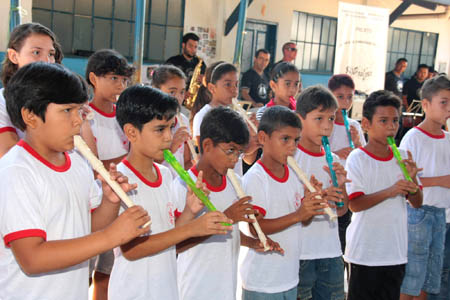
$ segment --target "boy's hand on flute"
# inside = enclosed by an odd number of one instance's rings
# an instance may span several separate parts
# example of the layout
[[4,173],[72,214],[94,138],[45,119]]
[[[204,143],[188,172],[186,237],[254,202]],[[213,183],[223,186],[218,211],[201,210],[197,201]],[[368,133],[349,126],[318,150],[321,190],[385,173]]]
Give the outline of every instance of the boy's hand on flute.
[[418,185],[413,182],[403,179],[397,181],[394,185],[389,188],[388,188],[390,196],[390,197],[394,197],[398,195],[402,195],[405,196],[409,194],[409,193],[414,194],[417,190],[419,188]]
[[418,168],[415,162],[412,157],[412,155],[410,151],[407,151],[408,157],[407,159],[403,159],[402,162],[404,163],[407,170],[411,178],[417,183],[417,178],[416,180],[417,173],[423,170],[423,168]]
[[324,200],[328,202],[333,202],[328,205],[333,208],[336,208],[336,205],[333,203],[339,202],[343,202],[345,198],[344,193],[344,189],[335,187],[334,186],[330,186],[330,187],[324,190],[322,196]]
[[[338,162],[333,162],[333,169],[336,175],[337,180],[339,187],[343,188],[345,184],[345,183],[350,182],[352,181],[347,178],[347,173],[343,166]],[[330,171],[328,166],[324,166],[323,169],[330,175],[330,179],[331,177]],[[330,181],[331,183],[331,178]]]
[[312,193],[310,192],[306,193],[299,208],[297,209],[298,219],[299,222],[303,222],[307,221],[313,217],[317,215],[321,215],[325,214],[324,208],[329,206],[326,202],[325,204],[323,199],[318,197],[322,197],[322,191]]
[[346,147],[339,150],[335,151],[332,152],[335,153],[337,155],[338,155],[339,158],[343,159],[347,159],[348,156],[353,149],[350,147]]
[[[185,210],[187,209],[190,214],[194,217],[204,208],[204,204],[203,203],[188,186],[188,192],[187,194]],[[208,196],[210,192],[207,188],[205,183],[203,181],[203,171],[200,171],[198,175],[196,183],[196,187],[200,189],[204,192],[206,196]]]
[[251,198],[252,197],[248,196],[240,199],[234,203],[224,211],[224,214],[228,217],[232,219],[235,223],[242,221],[250,223],[252,223],[255,221],[247,217],[249,214],[253,214],[257,215],[258,211],[254,209],[252,205],[248,203],[251,199]]
[[190,137],[188,130],[186,126],[182,126],[175,132],[173,136],[172,141],[170,148],[171,152],[174,153],[180,148],[183,143],[184,143],[191,138]]
[[[362,145],[360,140],[360,136],[358,131],[355,126],[351,125],[350,126],[350,130],[351,138],[356,149]],[[353,149],[351,148],[350,148],[351,150]]]
[[[260,253],[266,252],[262,243],[260,240],[255,238],[249,237],[249,243],[248,247],[255,250],[257,252],[262,252]],[[278,252],[283,255],[284,251],[278,243],[272,240],[268,237],[266,237],[267,239],[267,243],[270,249],[268,251]]]
[[194,237],[206,236],[211,235],[216,235],[218,234],[225,235],[234,228],[231,226],[225,226],[221,224],[224,223],[232,224],[233,220],[229,219],[224,213],[217,211],[213,212],[208,212],[201,216],[193,220],[190,224],[191,225],[190,229]]
[[[128,177],[124,176],[121,172],[117,171],[116,164],[112,163],[111,162],[109,171],[110,177],[110,178],[120,184],[121,187],[124,191],[126,193],[137,188],[137,184],[132,184],[128,183]],[[108,184],[103,177],[99,174],[98,173],[97,177],[102,183],[102,188],[104,196],[112,203],[119,203],[121,199],[117,195]]]
[[150,221],[150,217],[148,214],[148,212],[141,207],[136,205],[127,209],[121,214],[106,228],[104,230],[109,240],[114,241],[115,246],[119,246],[128,242],[135,238],[145,234],[150,231],[150,225],[143,228],[143,225]]

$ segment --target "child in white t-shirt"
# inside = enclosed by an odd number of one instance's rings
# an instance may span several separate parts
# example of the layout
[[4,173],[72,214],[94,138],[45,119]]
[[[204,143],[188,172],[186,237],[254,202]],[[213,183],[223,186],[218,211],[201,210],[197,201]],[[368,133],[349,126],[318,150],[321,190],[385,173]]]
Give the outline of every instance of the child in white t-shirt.
[[[295,157],[296,161],[304,172],[309,176],[313,175],[316,179],[323,183],[322,189],[327,197],[343,204],[341,207],[337,207],[335,211],[338,216],[344,215],[347,211],[347,195],[345,189],[346,173],[343,167],[339,162],[336,155],[332,154],[333,158],[333,169],[336,174],[338,182],[338,187],[334,187],[331,181],[325,153],[322,143],[322,137],[330,135],[333,129],[335,116],[338,105],[334,96],[329,90],[321,86],[312,86],[302,91],[297,100],[296,112],[301,121],[303,127],[302,134]],[[344,269],[337,220],[331,220],[328,215],[313,217],[302,224],[300,234],[300,281],[298,287],[300,299],[319,299],[344,298]]]
[[[267,109],[261,118],[258,130],[258,140],[263,148],[263,154],[260,160],[249,169],[242,180],[246,193],[252,197],[252,204],[265,216],[259,222],[263,231],[279,243],[284,250],[284,254],[274,253],[259,253],[250,249],[243,262],[241,270],[243,289],[243,299],[297,299],[297,286],[299,279],[300,236],[301,232],[300,223],[309,219],[313,216],[323,214],[322,209],[328,204],[322,204],[323,200],[314,198],[321,192],[312,194],[308,193],[305,195],[303,185],[292,171],[287,166],[287,157],[294,154],[300,137],[301,125],[299,118],[289,108],[282,106],[275,106]],[[320,189],[316,181],[316,188]]]
[[405,271],[405,265],[407,261],[407,227],[406,196],[412,207],[420,207],[422,203],[422,195],[416,175],[419,170],[412,159],[411,154],[401,151],[402,157],[408,157],[404,162],[413,182],[406,180],[387,142],[387,137],[394,137],[399,127],[399,117],[400,99],[391,92],[385,91],[378,91],[371,94],[365,102],[363,108],[362,128],[368,133],[369,141],[366,146],[352,151],[347,160],[346,169],[351,182],[347,184],[347,191],[349,195],[349,207],[353,213],[353,219],[347,230],[346,248],[344,258],[350,265],[350,276],[348,296],[348,300],[375,299],[397,300],[400,296],[400,287]]
[[[425,297],[428,293],[428,299],[448,299],[450,295],[450,290],[448,278],[448,268],[450,257],[449,241],[446,241],[445,210],[450,208],[450,134],[442,129],[450,115],[450,80],[445,75],[426,80],[421,90],[422,104],[425,114],[425,120],[416,127],[408,131],[401,141],[400,147],[411,152],[416,161],[423,169],[418,175],[423,186],[423,206],[418,208],[408,207],[408,262],[401,290],[403,299],[411,299],[415,296]],[[447,219],[447,238],[450,238],[450,221]],[[447,270],[442,270],[445,263]]]
[[[186,77],[180,69],[171,65],[163,65],[154,70],[152,77],[152,86],[176,98],[181,107],[185,97],[186,85]],[[172,129],[173,138],[170,147],[170,149],[179,163],[187,170],[193,165],[190,150],[186,143],[190,139],[189,120],[185,115],[180,112],[176,117],[175,121],[175,125]],[[173,176],[176,177],[176,172],[164,160],[163,165],[169,166],[169,168],[172,172]]]
[[[245,235],[239,232],[238,222],[242,221],[249,222],[247,215],[256,212],[248,202],[251,198],[245,197],[239,200],[233,186],[226,176],[228,170],[233,168],[249,139],[249,132],[243,119],[235,112],[228,108],[218,106],[207,113],[201,126],[200,143],[200,150],[201,154],[198,164],[188,171],[193,178],[197,178],[200,171],[204,174],[203,178],[210,192],[209,197],[216,209],[225,213],[234,223],[232,232],[224,236],[213,236],[195,240],[189,240],[179,245],[178,266],[178,285],[180,293],[180,299],[185,300],[210,299],[211,297],[215,299],[232,300],[236,298],[238,260],[240,245],[256,249],[261,252],[262,245],[258,240]],[[178,177],[174,183],[174,188],[179,198],[178,207],[184,207],[184,201],[187,190],[184,182]],[[274,249],[279,251],[277,244]]]
[[26,23],[15,27],[9,36],[9,41],[7,47],[6,56],[2,64],[1,79],[4,87],[0,91],[0,158],[24,136],[24,132],[13,125],[6,109],[6,104],[3,92],[9,81],[15,72],[20,68],[29,63],[40,61],[54,63],[61,63],[63,56],[60,45],[57,41],[55,34],[48,28],[38,23]]
[[[103,182],[103,198],[94,179],[92,170],[77,151],[72,151],[74,146],[73,136],[79,134],[82,121],[80,113],[87,98],[87,87],[80,77],[59,65],[37,62],[21,67],[10,80],[5,90],[6,104],[14,126],[25,132],[25,137],[0,160],[0,235],[4,241],[0,249],[0,298],[5,300],[22,299],[88,299],[88,259],[147,232],[149,228],[139,228],[149,220],[147,213],[139,205],[128,209],[114,222],[120,207],[119,199],[107,185]],[[127,178],[116,172],[114,166],[110,172],[112,178],[120,183],[125,192],[134,187],[127,183]]]
[[195,215],[202,207],[191,192],[186,206],[180,209],[181,214],[176,221],[174,217],[178,216],[176,199],[173,193],[171,172],[165,167],[154,162],[163,160],[163,150],[170,146],[172,138],[172,129],[179,106],[176,99],[156,89],[146,86],[134,86],[125,90],[121,95],[117,104],[117,119],[132,146],[130,152],[118,168],[138,182],[138,189],[131,194],[131,198],[138,204],[151,211],[152,221],[152,230],[149,235],[141,236],[115,250],[115,259],[108,290],[108,299],[178,299],[176,275],[176,244],[188,238],[214,234],[226,234],[231,228],[220,224],[220,222],[232,222],[221,213],[217,212],[209,213],[191,222]]

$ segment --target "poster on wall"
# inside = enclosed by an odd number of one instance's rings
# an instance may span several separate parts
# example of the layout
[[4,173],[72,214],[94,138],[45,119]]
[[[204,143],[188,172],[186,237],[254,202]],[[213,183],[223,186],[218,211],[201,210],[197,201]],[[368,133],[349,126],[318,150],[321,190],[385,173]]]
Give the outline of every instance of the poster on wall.
[[389,18],[389,9],[339,2],[336,48],[334,71],[335,74],[347,74],[351,76],[355,82],[356,89],[367,94],[376,90],[384,89],[385,72]]
[[204,60],[207,65],[208,65],[215,61],[217,45],[216,33],[216,29],[211,27],[192,26],[189,28],[189,32],[192,32],[198,35],[200,39],[198,44],[197,55]]

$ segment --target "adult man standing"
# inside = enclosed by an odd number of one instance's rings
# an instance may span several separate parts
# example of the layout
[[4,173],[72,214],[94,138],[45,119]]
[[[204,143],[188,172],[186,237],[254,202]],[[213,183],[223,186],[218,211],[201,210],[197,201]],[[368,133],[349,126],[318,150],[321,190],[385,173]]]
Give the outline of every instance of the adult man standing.
[[[183,36],[182,43],[182,54],[170,57],[166,62],[166,64],[171,64],[181,69],[185,74],[188,79],[187,82],[188,87],[194,70],[198,63],[199,63],[199,59],[196,55],[198,46],[199,38],[196,34],[192,33],[188,33]],[[206,69],[206,65],[203,61],[201,68],[201,74],[205,74],[204,73]],[[198,79],[201,80],[201,78]]]
[[408,62],[406,58],[399,58],[396,62],[395,67],[394,69],[386,73],[385,80],[385,90],[391,91],[395,94],[401,98],[402,96],[404,81],[402,75],[405,71],[408,65]]
[[270,59],[270,53],[265,49],[260,49],[256,51],[254,61],[253,67],[244,73],[241,80],[241,94],[243,99],[252,102],[252,105],[256,107],[261,107],[266,104],[269,100],[269,78],[264,72],[269,63]]

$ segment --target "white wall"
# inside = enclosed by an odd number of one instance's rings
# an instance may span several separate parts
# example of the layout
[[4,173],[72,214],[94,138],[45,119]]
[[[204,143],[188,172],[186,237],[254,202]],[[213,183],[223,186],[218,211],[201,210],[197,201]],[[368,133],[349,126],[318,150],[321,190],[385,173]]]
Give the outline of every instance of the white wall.
[[[9,28],[10,0],[1,0],[0,7],[0,51],[5,51],[7,46],[9,35]],[[31,22],[32,12],[32,0],[21,0],[20,3],[24,11],[22,15],[22,23]]]

